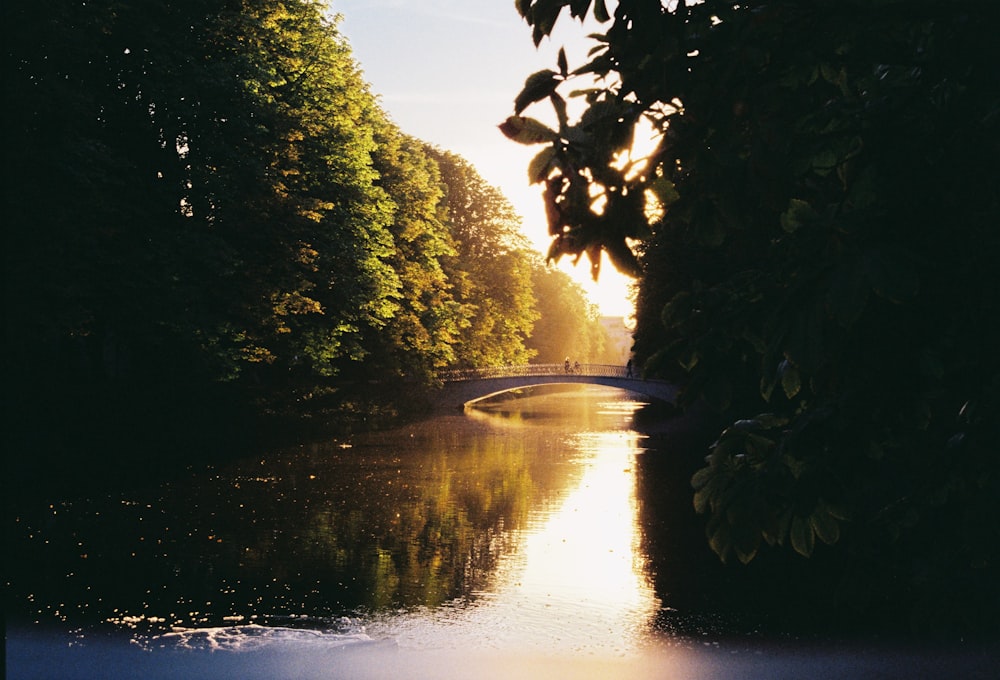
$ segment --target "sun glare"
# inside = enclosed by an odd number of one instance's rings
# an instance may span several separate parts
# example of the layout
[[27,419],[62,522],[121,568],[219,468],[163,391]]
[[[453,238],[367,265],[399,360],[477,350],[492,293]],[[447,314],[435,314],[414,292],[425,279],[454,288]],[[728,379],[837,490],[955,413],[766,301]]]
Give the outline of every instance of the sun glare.
[[631,432],[601,432],[584,435],[593,440],[584,444],[592,455],[579,485],[525,542],[525,568],[520,577],[519,590],[534,597],[545,598],[556,593],[606,610],[616,608],[634,609],[650,606],[654,597],[646,580],[636,524],[635,482],[632,463],[638,435]]
[[583,434],[577,445],[582,455],[583,474],[577,486],[554,505],[550,513],[541,513],[527,533],[519,550],[501,570],[501,580],[507,582],[498,588],[493,608],[516,613],[515,618],[547,623],[553,629],[539,632],[555,649],[567,644],[571,651],[582,645],[622,653],[635,650],[637,642],[644,640],[659,603],[646,574],[646,560],[640,548],[633,462],[639,439],[635,432],[597,432]]

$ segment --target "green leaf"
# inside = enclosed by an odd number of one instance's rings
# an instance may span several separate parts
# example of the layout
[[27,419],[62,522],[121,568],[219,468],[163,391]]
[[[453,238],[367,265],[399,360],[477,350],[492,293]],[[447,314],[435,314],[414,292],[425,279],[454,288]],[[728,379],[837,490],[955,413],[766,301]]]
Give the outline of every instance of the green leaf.
[[610,20],[610,16],[606,7],[605,0],[594,0],[594,15],[598,22],[604,23]]
[[528,168],[528,175],[529,183],[533,184],[545,181],[547,178],[551,168],[551,164],[556,152],[555,147],[549,146],[540,151],[531,161]]
[[694,489],[699,490],[703,488],[711,479],[715,473],[712,467],[705,467],[696,471],[692,477],[691,484]]
[[832,503],[821,499],[821,503],[827,513],[836,520],[843,522],[851,519],[852,514],[849,508],[840,504]]
[[788,417],[770,413],[763,413],[756,416],[755,419],[763,429],[772,429],[785,426],[790,421]]
[[537,0],[531,8],[529,22],[533,27],[533,41],[536,47],[540,44],[541,40],[546,36],[550,35],[553,28],[563,7],[563,0]]
[[782,362],[780,369],[781,375],[781,384],[786,396],[790,399],[796,396],[801,389],[801,379],[799,369],[793,364],[787,360]]
[[810,525],[814,533],[825,543],[829,545],[836,543],[839,539],[840,533],[839,525],[836,519],[821,505],[817,509],[810,517]]
[[544,69],[533,74],[527,78],[521,91],[515,100],[515,113],[519,115],[525,108],[531,104],[547,97],[554,92],[561,80],[555,72],[548,69]]
[[708,510],[711,496],[706,489],[700,489],[693,495],[693,505],[696,513],[703,514]]
[[838,165],[839,158],[835,151],[831,149],[824,149],[815,155],[812,159],[812,168],[815,173],[821,176],[827,176]]
[[509,116],[499,127],[502,133],[513,141],[528,145],[556,141],[559,135],[536,119],[520,116]]
[[788,535],[792,517],[791,510],[786,510],[773,518],[762,529],[762,538],[770,545],[776,545],[783,546]]
[[843,67],[837,68],[828,63],[825,62],[820,64],[820,73],[824,80],[841,88],[846,87],[847,76]]
[[681,354],[677,358],[678,364],[687,372],[691,372],[699,362],[700,358],[700,354],[697,351],[691,350]]
[[767,437],[759,434],[751,433],[746,436],[744,444],[748,455],[754,457],[758,458],[762,457],[775,448],[775,442]]
[[615,268],[621,273],[634,278],[641,276],[642,272],[638,259],[635,254],[624,239],[616,239],[603,242],[604,251]]
[[808,465],[802,461],[789,454],[787,454],[782,457],[782,462],[794,479],[799,479],[808,468]]
[[731,528],[723,519],[716,517],[708,522],[707,531],[709,540],[709,544],[713,551],[725,562],[731,550]]
[[659,177],[650,183],[647,189],[651,191],[663,208],[668,207],[680,198],[673,182],[665,177]]
[[[615,64],[611,57],[605,52],[593,57],[591,61],[575,69],[571,75],[579,75],[592,73],[602,77],[606,76],[615,68]],[[585,95],[588,93],[595,93],[599,91],[594,89],[576,91],[576,95]],[[588,96],[588,102],[594,97]]]
[[556,112],[560,130],[566,130],[568,126],[568,118],[566,101],[556,91],[549,95],[549,98]]
[[581,115],[579,126],[583,129],[599,129],[606,134],[608,130],[614,127],[622,117],[626,106],[617,101],[601,100],[592,103]]
[[564,3],[569,5],[571,17],[577,19],[581,19],[585,16],[591,0],[563,0]]
[[796,199],[790,199],[788,208],[780,217],[780,223],[783,229],[789,233],[793,233],[804,224],[818,219],[818,214],[807,201]]
[[568,64],[566,55],[564,47],[560,47],[559,54],[558,52],[557,62],[559,70],[559,74],[565,79],[568,75]]
[[759,387],[759,391],[761,396],[765,402],[770,402],[771,396],[780,378],[780,367],[772,372],[763,368]]
[[790,533],[791,543],[794,550],[801,555],[805,557],[810,557],[815,547],[815,537],[812,526],[808,520],[799,516],[795,516],[792,521]]
[[733,549],[740,562],[745,565],[752,561],[760,548],[761,536],[760,532],[750,528],[745,528],[739,537],[734,543]]

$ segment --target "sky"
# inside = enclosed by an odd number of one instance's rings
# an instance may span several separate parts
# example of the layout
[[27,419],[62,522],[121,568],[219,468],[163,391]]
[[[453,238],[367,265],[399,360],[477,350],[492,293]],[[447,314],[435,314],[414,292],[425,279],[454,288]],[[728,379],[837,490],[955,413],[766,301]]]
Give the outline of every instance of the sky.
[[[471,163],[488,183],[500,189],[523,218],[523,231],[535,248],[544,253],[549,245],[540,185],[529,186],[526,169],[532,157],[543,147],[518,145],[502,135],[497,126],[513,112],[513,102],[529,75],[544,68],[555,69],[558,48],[565,44],[570,68],[582,64],[588,47],[583,38],[587,32],[565,14],[560,20],[553,40],[545,39],[537,50],[533,44],[530,27],[519,17],[513,0],[328,0],[333,13],[343,15],[339,28],[348,41],[367,81],[391,119],[406,133],[460,155]],[[621,275],[605,260],[597,284],[590,279],[588,262],[583,257],[575,267],[567,257],[558,265],[579,283],[604,315],[627,316],[632,312],[627,278]]]

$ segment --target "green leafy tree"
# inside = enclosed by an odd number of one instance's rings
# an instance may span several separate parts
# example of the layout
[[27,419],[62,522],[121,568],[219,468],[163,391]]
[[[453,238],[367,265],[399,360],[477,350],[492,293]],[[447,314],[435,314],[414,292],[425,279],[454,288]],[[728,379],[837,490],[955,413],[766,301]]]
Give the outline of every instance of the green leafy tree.
[[241,16],[255,32],[247,36],[256,69],[243,85],[267,104],[265,124],[271,135],[267,173],[272,201],[286,211],[272,217],[268,225],[282,248],[278,273],[266,272],[275,254],[269,247],[252,251],[265,270],[255,275],[275,286],[261,302],[259,324],[268,334],[268,343],[260,343],[281,367],[300,365],[319,375],[332,375],[345,363],[365,356],[362,328],[385,325],[393,314],[400,279],[388,261],[396,250],[390,225],[393,205],[378,181],[372,157],[376,149],[374,122],[381,116],[345,41],[325,17],[325,6],[320,2],[305,0],[295,3],[262,2],[260,7],[247,6]]
[[[8,238],[5,254],[6,374],[49,406],[23,406],[41,413],[60,398],[69,403],[100,388],[126,402],[142,403],[137,393],[179,404],[196,401],[208,386],[226,384],[251,396],[264,395],[264,407],[312,408],[309,398],[315,387],[339,375],[350,379],[362,363],[395,374],[401,365],[419,375],[453,360],[450,348],[467,309],[453,301],[439,259],[454,248],[442,218],[437,170],[413,141],[401,136],[385,119],[324,4],[316,1],[166,2],[150,6],[107,0],[83,4],[61,0],[44,11],[20,2],[4,6],[4,17],[20,31],[3,51],[5,94],[23,105],[7,108],[4,138],[8,159],[20,170],[3,186]],[[81,423],[123,406],[88,398],[94,409],[79,411]],[[73,383],[80,392],[41,386]]]
[[[529,76],[503,131],[518,142],[545,144],[530,168],[534,180],[545,183],[553,256],[608,253],[621,269],[641,272],[636,350],[648,373],[671,377],[681,383],[683,403],[708,402],[730,422],[694,479],[696,509],[706,513],[709,543],[722,559],[756,560],[767,546],[786,546],[802,557],[822,553],[844,565],[840,604],[888,614],[902,606],[925,624],[973,628],[989,620],[982,596],[996,597],[997,532],[988,518],[996,514],[1000,480],[995,459],[1000,388],[997,328],[982,321],[996,316],[1000,243],[996,223],[1000,210],[995,163],[1000,88],[990,70],[997,57],[996,9],[979,2],[707,2],[620,0],[611,15],[603,2],[525,1],[516,5],[542,41],[564,9],[602,24],[587,62],[571,70],[563,53],[556,68]],[[623,163],[639,128],[658,134],[653,150],[640,163]],[[582,78],[583,116],[570,121],[563,93]],[[557,128],[522,114],[526,108],[543,100],[555,105]],[[820,549],[822,544],[838,544],[838,554]]]
[[[30,103],[7,128],[12,156],[26,172],[8,186],[7,204],[16,206],[10,286],[25,303],[12,327],[52,324],[36,314],[42,308],[67,311],[49,317],[65,325],[45,331],[57,344],[71,337],[90,355],[108,354],[109,345],[131,358],[128,372],[231,378],[251,364],[306,355],[321,371],[361,313],[382,317],[392,271],[379,262],[392,242],[383,228],[388,219],[370,164],[371,134],[351,124],[372,103],[344,44],[323,17],[319,3],[246,2],[235,10],[227,5],[175,2],[143,7],[108,0],[81,6],[69,2],[58,19],[24,7],[9,8],[13,20],[37,42],[17,41],[6,53],[9,91]],[[45,210],[46,167],[59,168],[53,178],[65,187],[59,211]],[[59,243],[59,251],[40,258],[39,238]],[[52,286],[31,287],[32,271]],[[323,329],[305,322],[326,315]],[[331,289],[331,280],[351,281]]]
[[[219,211],[206,208],[229,200],[217,181],[210,201],[203,196],[204,156],[199,135],[225,142],[248,101],[237,99],[226,67],[204,68],[213,41],[211,21],[190,25],[195,8],[182,3],[159,4],[144,10],[111,0],[92,3],[58,3],[41,11],[18,2],[4,8],[7,17],[22,37],[4,47],[5,92],[25,105],[8,111],[4,134],[11,161],[21,169],[4,187],[11,237],[5,255],[8,298],[8,360],[14,374],[27,367],[22,383],[30,387],[38,383],[139,386],[211,379],[232,373],[230,358],[243,348],[232,333],[220,343],[227,313],[240,306],[228,284],[236,259],[219,228]],[[248,156],[240,168],[252,173],[256,162]],[[208,161],[228,169],[221,156]],[[50,198],[57,186],[58,207]]]
[[535,323],[526,346],[536,353],[533,361],[537,363],[562,363],[566,357],[585,363],[604,363],[606,358],[605,352],[608,342],[607,332],[601,324],[598,308],[587,299],[585,291],[565,273],[557,269],[538,263],[533,270],[532,283],[539,318]]
[[393,316],[383,329],[372,327],[364,344],[370,356],[359,368],[369,373],[383,373],[392,378],[403,376],[425,380],[431,379],[437,370],[455,361],[454,345],[459,342],[463,326],[467,326],[470,309],[453,298],[452,287],[442,261],[457,254],[442,205],[444,193],[437,163],[428,156],[422,142],[403,134],[389,122],[376,126],[378,146],[374,156],[379,175],[379,184],[393,201],[395,208],[390,229],[396,246],[389,260],[400,281]]
[[531,284],[532,252],[519,228],[520,219],[509,202],[497,188],[490,186],[466,160],[455,154],[437,149],[428,149],[429,155],[437,162],[445,188],[444,204],[457,254],[444,260],[455,300],[471,312],[456,348],[456,367],[473,367],[526,364],[533,354],[525,345],[537,315]]

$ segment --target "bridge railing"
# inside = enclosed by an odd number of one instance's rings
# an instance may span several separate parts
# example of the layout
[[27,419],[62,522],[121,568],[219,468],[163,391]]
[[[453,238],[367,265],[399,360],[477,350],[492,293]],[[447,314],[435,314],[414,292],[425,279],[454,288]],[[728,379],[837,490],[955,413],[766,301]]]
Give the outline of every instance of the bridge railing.
[[496,378],[565,375],[594,376],[623,378],[634,377],[638,380],[638,375],[629,376],[627,366],[603,364],[571,364],[568,369],[564,364],[529,364],[523,365],[469,369],[463,369],[444,371],[439,374],[442,380],[446,382],[464,381]]

